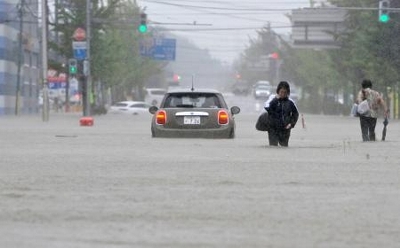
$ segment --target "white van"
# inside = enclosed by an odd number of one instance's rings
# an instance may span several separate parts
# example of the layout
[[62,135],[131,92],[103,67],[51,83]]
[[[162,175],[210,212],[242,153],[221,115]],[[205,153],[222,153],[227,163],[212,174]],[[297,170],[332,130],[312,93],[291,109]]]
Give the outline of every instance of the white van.
[[167,92],[166,89],[162,88],[146,88],[145,91],[145,99],[144,97],[145,102],[149,103],[152,105],[159,106],[166,92]]

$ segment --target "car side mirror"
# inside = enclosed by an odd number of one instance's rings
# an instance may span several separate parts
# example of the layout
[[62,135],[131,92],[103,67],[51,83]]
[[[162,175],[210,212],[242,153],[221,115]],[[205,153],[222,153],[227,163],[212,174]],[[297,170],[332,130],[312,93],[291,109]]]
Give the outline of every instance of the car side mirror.
[[153,106],[149,107],[149,111],[152,115],[153,114],[158,110],[158,107],[156,106]]
[[240,108],[237,106],[232,106],[231,109],[230,108],[232,114],[235,115],[239,113],[240,113]]

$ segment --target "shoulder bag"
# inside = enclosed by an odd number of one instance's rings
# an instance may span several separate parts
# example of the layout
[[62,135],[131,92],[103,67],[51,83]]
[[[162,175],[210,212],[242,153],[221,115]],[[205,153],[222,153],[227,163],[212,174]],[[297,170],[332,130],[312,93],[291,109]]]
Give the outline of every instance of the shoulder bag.
[[268,112],[263,112],[258,118],[255,126],[257,131],[268,131],[269,129],[269,123]]

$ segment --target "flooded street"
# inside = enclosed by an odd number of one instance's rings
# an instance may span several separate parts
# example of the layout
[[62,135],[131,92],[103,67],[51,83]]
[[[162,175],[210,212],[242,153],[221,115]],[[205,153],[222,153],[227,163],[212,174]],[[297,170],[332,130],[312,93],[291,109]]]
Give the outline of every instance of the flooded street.
[[[38,117],[3,117],[0,122],[0,247],[22,248],[69,247],[172,247],[240,248],[261,247],[352,247],[397,247],[400,242],[398,234],[400,227],[400,171],[400,128],[398,120],[391,120],[385,142],[362,143],[358,118],[352,117],[305,115],[306,129],[302,128],[300,119],[292,134],[288,148],[267,147],[267,135],[254,129],[257,114],[244,112],[236,116],[236,138],[232,140],[190,139],[154,139],[150,133],[150,116],[129,116],[113,115],[95,116],[95,124],[91,127],[79,127],[79,115],[59,114],[51,116],[47,124]],[[382,119],[378,119],[377,138],[381,138]]]

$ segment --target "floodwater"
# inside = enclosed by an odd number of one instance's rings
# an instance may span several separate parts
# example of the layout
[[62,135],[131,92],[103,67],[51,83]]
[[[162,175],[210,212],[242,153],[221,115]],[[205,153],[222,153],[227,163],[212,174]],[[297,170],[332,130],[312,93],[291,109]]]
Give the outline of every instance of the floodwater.
[[[52,114],[49,122],[42,122],[38,116],[0,117],[0,247],[15,248],[80,247],[203,247],[207,248],[294,247],[372,247],[398,247],[400,224],[400,183],[399,122],[393,119],[388,126],[386,142],[362,142],[358,119],[345,116],[327,116],[305,115],[306,128],[302,128],[301,120],[293,130],[288,148],[267,147],[267,134],[255,130],[254,125],[258,115],[242,113],[237,116],[237,131],[235,140],[185,139],[153,139],[150,134],[150,116],[95,116],[95,124],[91,127],[79,127],[79,114]],[[378,119],[377,138],[382,130],[382,120]]]

